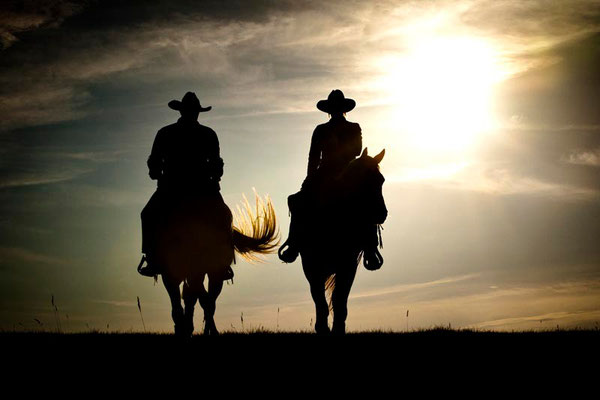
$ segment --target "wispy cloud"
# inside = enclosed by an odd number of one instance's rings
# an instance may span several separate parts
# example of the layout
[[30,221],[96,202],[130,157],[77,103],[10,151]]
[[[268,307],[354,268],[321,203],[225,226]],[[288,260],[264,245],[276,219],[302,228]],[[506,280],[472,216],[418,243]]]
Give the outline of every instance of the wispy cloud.
[[93,171],[93,169],[83,169],[73,168],[66,171],[51,171],[29,172],[14,172],[0,178],[0,189],[27,186],[32,186],[36,185],[57,183],[69,181],[85,174]]
[[73,265],[75,261],[67,259],[36,252],[25,248],[13,247],[0,247],[0,255],[5,263],[13,261],[24,262],[32,264],[37,264],[59,266],[66,266]]
[[600,167],[600,148],[589,151],[576,151],[572,152],[566,157],[563,159],[568,163],[578,165],[584,165],[596,167]]
[[79,12],[87,1],[83,0],[46,0],[27,2],[9,0],[1,2],[0,9],[0,48],[7,48],[19,39],[16,36],[20,33],[43,27],[56,27],[65,19]]
[[27,186],[65,182],[70,181],[97,170],[101,165],[118,161],[128,151],[122,150],[114,150],[80,151],[49,147],[16,145],[7,142],[0,152],[2,156],[0,163],[0,189]]
[[496,195],[507,195],[524,194],[575,200],[589,200],[598,198],[600,195],[600,190],[592,188],[588,188],[561,182],[548,182],[532,176],[521,176],[513,171],[504,167],[480,167],[481,169],[474,168],[470,171],[465,171],[467,176],[456,182],[457,186],[467,190],[473,190]]
[[439,286],[453,284],[472,280],[477,278],[480,274],[471,274],[467,275],[444,278],[432,281],[419,283],[397,285],[385,288],[369,291],[362,292],[351,295],[351,299],[359,299],[375,297],[398,294],[425,289],[434,288]]
[[497,329],[505,330],[516,329],[520,330],[527,329],[545,330],[546,329],[553,330],[560,326],[569,328],[578,327],[591,327],[596,325],[600,319],[600,310],[584,311],[564,311],[518,317],[505,318],[481,322],[467,327],[469,328],[499,330]]
[[137,302],[133,301],[115,300],[92,300],[91,302],[99,304],[103,304],[118,307],[133,308],[137,307]]

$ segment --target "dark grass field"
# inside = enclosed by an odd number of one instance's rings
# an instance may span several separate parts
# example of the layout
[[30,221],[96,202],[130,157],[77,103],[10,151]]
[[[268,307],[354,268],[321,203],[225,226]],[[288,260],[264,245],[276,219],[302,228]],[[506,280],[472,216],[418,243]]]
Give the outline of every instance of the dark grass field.
[[[4,382],[30,377],[33,383],[70,386],[75,380],[103,390],[121,385],[130,386],[147,394],[181,382],[197,385],[215,385],[224,393],[230,391],[246,396],[270,393],[294,393],[312,397],[321,390],[317,385],[325,385],[325,396],[337,397],[331,392],[333,384],[342,385],[336,394],[354,398],[357,390],[369,397],[389,397],[386,391],[416,389],[422,393],[434,391],[452,393],[483,384],[497,392],[526,385],[534,393],[539,390],[546,391],[554,385],[570,387],[570,398],[578,398],[574,393],[587,385],[597,388],[600,341],[600,330],[560,330],[541,332],[503,332],[437,329],[405,333],[379,332],[350,333],[343,337],[323,336],[301,332],[278,332],[224,333],[216,337],[197,335],[185,340],[166,334],[118,333],[88,333],[66,334],[35,332],[0,332],[0,341]],[[282,385],[286,387],[285,392],[279,392]]]

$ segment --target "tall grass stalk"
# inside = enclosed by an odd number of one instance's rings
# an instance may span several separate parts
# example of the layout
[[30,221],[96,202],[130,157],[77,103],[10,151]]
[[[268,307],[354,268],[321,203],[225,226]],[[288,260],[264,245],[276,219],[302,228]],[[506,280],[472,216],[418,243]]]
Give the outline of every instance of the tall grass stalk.
[[137,304],[143,326],[144,332],[146,332],[146,329],[144,320],[142,312],[140,300],[139,296],[137,296]]
[[55,319],[57,331],[59,333],[62,331],[60,322],[59,311],[55,303],[55,299],[53,293],[51,296],[51,304],[53,308]]

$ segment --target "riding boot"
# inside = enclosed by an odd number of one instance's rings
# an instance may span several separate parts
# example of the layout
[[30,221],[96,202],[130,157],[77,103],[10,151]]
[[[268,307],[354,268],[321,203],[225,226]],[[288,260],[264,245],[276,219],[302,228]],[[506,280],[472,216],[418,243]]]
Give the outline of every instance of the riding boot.
[[299,255],[299,251],[297,243],[297,229],[294,214],[292,214],[291,218],[289,235],[288,238],[278,250],[278,255],[281,261],[287,263],[291,263],[295,261]]
[[291,216],[289,234],[288,238],[278,250],[278,255],[281,260],[286,263],[291,263],[295,261],[299,254],[299,246],[300,228],[298,218],[301,218],[302,207],[303,199],[301,192],[288,196],[288,204]]

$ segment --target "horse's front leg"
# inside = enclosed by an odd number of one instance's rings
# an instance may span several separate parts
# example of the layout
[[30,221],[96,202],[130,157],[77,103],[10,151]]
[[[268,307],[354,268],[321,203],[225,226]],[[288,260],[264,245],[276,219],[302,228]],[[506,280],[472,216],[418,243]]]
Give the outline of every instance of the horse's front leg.
[[184,324],[183,320],[184,316],[184,311],[181,302],[181,295],[179,286],[180,282],[170,277],[166,274],[162,274],[163,283],[166,289],[170,299],[172,308],[172,317],[174,324],[175,335],[180,335],[183,333],[182,328]]
[[315,304],[316,317],[315,326],[315,332],[318,334],[328,334],[330,331],[328,324],[329,310],[329,306],[326,299],[325,290],[325,283],[326,279],[322,278],[313,278],[313,280],[309,281],[311,296]]
[[208,291],[207,293],[202,286],[203,292],[200,298],[200,303],[204,311],[204,318],[205,322],[204,331],[204,335],[217,335],[219,334],[214,321],[214,316],[216,309],[216,300],[222,291],[223,283],[222,277],[217,274],[209,274]]
[[329,310],[329,306],[326,299],[325,290],[325,283],[328,278],[319,272],[322,270],[308,255],[302,255],[302,260],[303,270],[306,278],[309,283],[311,296],[315,304],[316,318],[314,327],[317,334],[326,334],[330,332],[328,324]]

